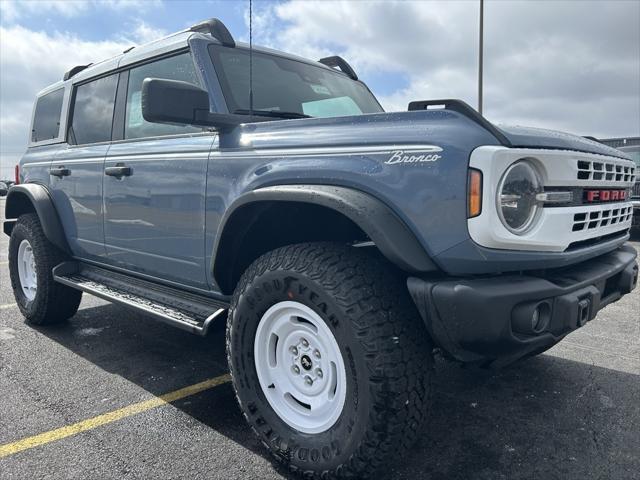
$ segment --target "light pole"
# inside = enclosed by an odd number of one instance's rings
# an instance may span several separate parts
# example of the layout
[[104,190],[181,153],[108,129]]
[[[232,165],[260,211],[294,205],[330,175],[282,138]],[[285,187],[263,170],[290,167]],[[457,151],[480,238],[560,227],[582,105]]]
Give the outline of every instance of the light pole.
[[480,0],[479,28],[479,55],[478,78],[478,111],[481,115],[483,111],[483,36],[484,4],[484,0]]

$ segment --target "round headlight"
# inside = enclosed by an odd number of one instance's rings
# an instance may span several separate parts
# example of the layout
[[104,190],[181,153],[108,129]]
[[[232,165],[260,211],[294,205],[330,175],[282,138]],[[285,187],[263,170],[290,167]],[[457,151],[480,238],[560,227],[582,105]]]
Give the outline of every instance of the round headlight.
[[530,228],[537,216],[538,210],[538,202],[535,196],[543,190],[538,174],[534,167],[528,161],[518,161],[509,167],[502,177],[498,190],[497,203],[497,209],[501,220],[507,229],[516,234],[523,234]]

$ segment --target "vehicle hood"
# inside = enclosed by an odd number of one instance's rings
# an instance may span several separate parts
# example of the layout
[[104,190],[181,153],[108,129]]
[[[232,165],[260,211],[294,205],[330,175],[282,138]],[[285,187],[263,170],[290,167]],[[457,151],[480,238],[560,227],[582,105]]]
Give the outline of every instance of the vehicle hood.
[[386,145],[392,148],[403,145],[426,143],[458,150],[465,150],[467,154],[474,148],[481,145],[499,145],[500,143],[490,132],[465,116],[453,111],[439,110],[432,111],[390,112],[328,118],[311,118],[271,121],[243,124],[229,133],[220,136],[220,146],[224,149],[239,149],[318,148],[325,147]]
[[543,148],[567,150],[573,150],[590,153],[612,156],[627,159],[631,159],[628,155],[621,151],[598,142],[579,136],[557,131],[530,127],[516,126],[497,125],[497,127],[505,136],[511,144],[512,147],[531,148]]
[[598,142],[576,135],[538,128],[502,125],[495,126],[503,138],[498,139],[494,134],[471,119],[457,112],[446,110],[421,110],[423,111],[396,112],[329,118],[311,118],[253,123],[242,125],[232,134],[221,138],[221,148],[247,148],[318,147],[332,145],[398,144],[430,141],[448,144],[467,144],[471,147],[482,145],[503,145],[507,147],[530,148],[545,148],[561,150],[571,150],[630,159],[627,154]]
[[459,149],[467,148],[467,152],[480,145],[502,145],[509,147],[573,150],[630,159],[625,153],[595,141],[578,136],[551,130],[513,126],[499,126],[492,132],[473,119],[457,111],[445,110],[425,110],[371,114],[330,118],[311,118],[262,122],[242,125],[232,133],[221,137],[220,146],[224,149],[250,148],[261,149],[358,145],[397,145],[427,142],[441,146],[445,145]]

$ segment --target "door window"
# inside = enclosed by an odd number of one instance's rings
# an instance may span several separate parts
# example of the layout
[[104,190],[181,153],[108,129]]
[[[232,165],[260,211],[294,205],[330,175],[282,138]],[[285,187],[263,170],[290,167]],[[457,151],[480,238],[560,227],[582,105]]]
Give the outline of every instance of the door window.
[[142,113],[141,99],[142,83],[147,78],[157,78],[184,81],[197,86],[201,86],[193,61],[189,53],[185,53],[160,60],[131,69],[129,75],[125,120],[125,139],[133,139],[138,138],[201,132],[203,128],[179,125],[172,125],[157,123],[151,123],[144,120]]
[[37,142],[54,139],[58,137],[63,99],[64,89],[60,88],[37,99],[32,129],[31,142]]
[[118,73],[89,82],[77,87],[75,93],[71,126],[69,130],[69,144],[85,144],[111,141],[114,106],[118,79]]

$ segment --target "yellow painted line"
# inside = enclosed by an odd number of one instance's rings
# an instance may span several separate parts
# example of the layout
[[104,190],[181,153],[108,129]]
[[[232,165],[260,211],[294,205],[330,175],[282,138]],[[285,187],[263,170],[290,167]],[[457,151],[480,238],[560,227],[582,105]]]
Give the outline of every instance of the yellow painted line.
[[226,374],[221,376],[198,383],[157,397],[121,408],[86,420],[10,443],[0,445],[0,458],[66,438],[125,418],[130,417],[167,404],[199,393],[230,381],[230,376]]
[[8,309],[14,307],[18,306],[17,305],[16,303],[12,303],[10,304],[6,304],[0,305],[0,310]]
[[7,261],[2,261],[1,263],[0,261],[0,266],[3,266],[8,265],[9,262]]

